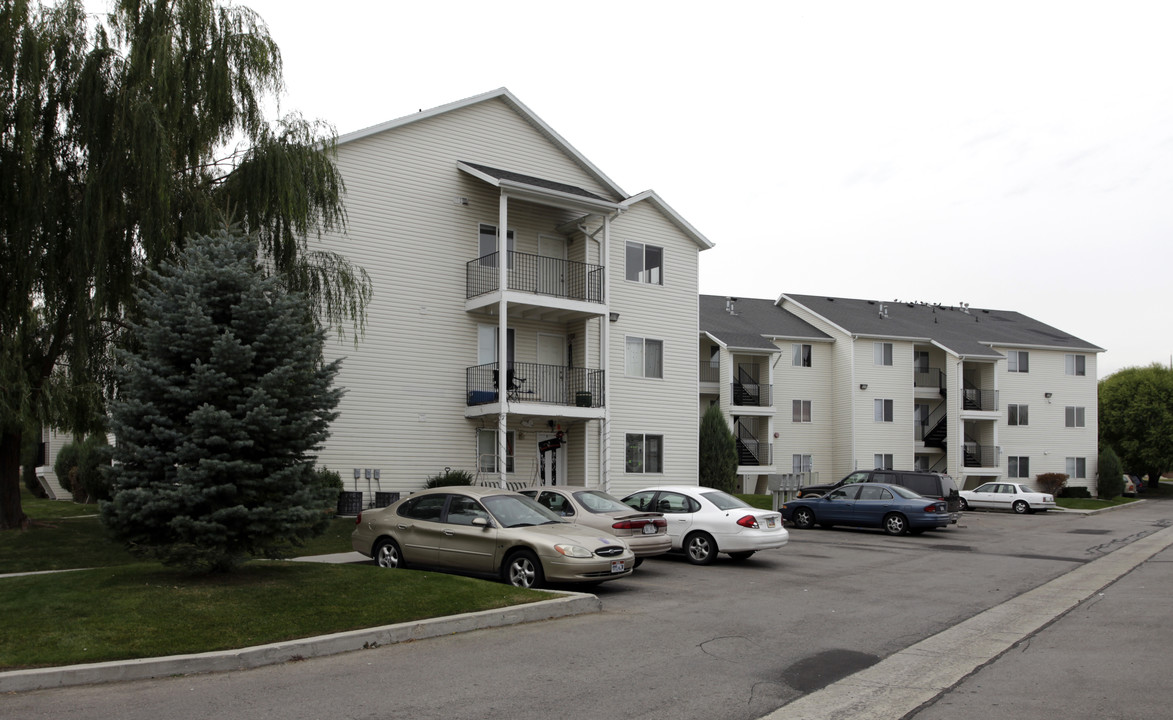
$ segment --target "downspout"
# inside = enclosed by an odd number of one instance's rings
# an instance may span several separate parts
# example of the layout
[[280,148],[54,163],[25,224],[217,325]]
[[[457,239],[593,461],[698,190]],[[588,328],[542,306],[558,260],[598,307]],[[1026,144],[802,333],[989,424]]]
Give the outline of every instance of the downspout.
[[509,254],[508,249],[508,194],[502,189],[499,200],[499,217],[497,230],[498,266],[498,288],[499,292],[498,313],[499,321],[497,347],[497,397],[499,405],[496,460],[498,472],[499,487],[506,488],[508,397],[509,372],[507,367],[508,349],[508,304],[507,299]]
[[851,359],[850,365],[851,369],[850,402],[851,434],[851,471],[858,470],[857,462],[857,445],[856,416],[858,412],[856,393],[857,389],[856,378],[856,348],[857,336],[852,336]]

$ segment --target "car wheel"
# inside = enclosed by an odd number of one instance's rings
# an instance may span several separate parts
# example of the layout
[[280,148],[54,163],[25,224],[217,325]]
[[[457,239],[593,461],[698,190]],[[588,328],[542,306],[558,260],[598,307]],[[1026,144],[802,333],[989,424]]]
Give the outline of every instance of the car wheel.
[[1015,513],[1020,514],[1025,514],[1030,512],[1030,508],[1027,502],[1023,500],[1018,500],[1013,503],[1012,508]]
[[969,511],[969,506],[965,498],[960,498],[960,511]]
[[815,523],[814,513],[809,508],[803,507],[796,508],[792,516],[792,521],[796,528],[805,529],[810,529]]
[[533,553],[527,550],[520,550],[509,557],[502,571],[503,581],[515,587],[530,588],[541,588],[544,584],[544,575],[539,561]]
[[684,541],[684,548],[688,562],[695,565],[709,565],[715,561],[718,551],[715,540],[708,533],[694,532],[686,537]]
[[902,515],[898,513],[890,513],[883,518],[883,527],[886,533],[890,535],[902,535],[908,533],[908,523],[906,518]]
[[385,568],[396,569],[406,567],[399,547],[395,541],[389,538],[384,538],[377,543],[373,554],[378,566]]
[[742,561],[746,560],[754,555],[756,551],[743,551],[741,552],[733,552],[729,554],[732,559],[736,561]]

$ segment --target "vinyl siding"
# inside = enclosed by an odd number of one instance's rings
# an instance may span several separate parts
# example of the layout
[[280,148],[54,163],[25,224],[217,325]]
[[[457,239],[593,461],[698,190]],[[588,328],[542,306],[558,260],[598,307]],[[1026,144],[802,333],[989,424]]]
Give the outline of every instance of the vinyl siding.
[[[774,464],[778,473],[784,474],[792,472],[793,455],[812,455],[812,471],[818,473],[819,482],[830,482],[834,474],[833,451],[834,412],[835,408],[832,378],[834,345],[826,342],[811,343],[812,355],[810,367],[793,366],[793,342],[779,339],[774,342],[782,352],[773,371],[775,404],[777,411],[774,428],[781,436],[774,443]],[[811,400],[811,423],[793,423],[793,404],[795,400]]]

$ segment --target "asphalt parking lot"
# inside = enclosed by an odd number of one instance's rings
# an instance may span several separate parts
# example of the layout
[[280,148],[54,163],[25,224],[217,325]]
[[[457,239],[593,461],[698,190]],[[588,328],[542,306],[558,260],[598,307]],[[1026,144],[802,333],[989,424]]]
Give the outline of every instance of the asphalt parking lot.
[[693,567],[678,557],[650,560],[631,578],[598,587],[603,612],[512,627],[484,630],[248,671],[23,693],[5,698],[6,715],[16,717],[202,718],[215,713],[235,717],[317,718],[341,714],[347,717],[540,718],[759,718],[854,676],[885,659],[1173,523],[1173,504],[1154,503],[1102,515],[967,513],[959,526],[917,537],[890,537],[873,530],[793,531],[789,545],[738,564],[723,558],[711,567]]

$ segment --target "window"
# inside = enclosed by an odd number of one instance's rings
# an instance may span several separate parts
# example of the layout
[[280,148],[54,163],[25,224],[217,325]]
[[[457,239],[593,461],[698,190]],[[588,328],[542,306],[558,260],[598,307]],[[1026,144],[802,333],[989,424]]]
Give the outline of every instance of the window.
[[893,343],[877,342],[873,343],[874,355],[874,365],[893,366]]
[[396,514],[401,516],[423,521],[440,522],[443,506],[449,496],[445,494],[435,494],[409,499],[400,506]]
[[792,472],[796,474],[813,472],[813,462],[812,455],[808,454],[794,454],[792,457]]
[[1065,427],[1085,427],[1085,408],[1076,406],[1065,406]]
[[1008,425],[1013,426],[1028,426],[1028,406],[1025,404],[1008,404]]
[[1029,478],[1030,474],[1029,465],[1029,457],[1025,456],[1008,456],[1008,476],[1011,478]]
[[1065,357],[1065,374],[1075,376],[1086,376],[1086,356],[1081,354],[1067,354]]
[[812,346],[809,344],[792,344],[793,354],[792,365],[800,367],[812,367]]
[[878,469],[884,469],[889,470],[893,469],[893,454],[889,453],[884,454],[882,453],[878,453],[874,455],[874,467]]
[[914,372],[922,374],[929,372],[929,351],[914,351]]
[[811,417],[811,401],[807,400],[793,400],[793,414],[792,421],[798,423],[808,423],[812,422]]
[[1026,351],[1009,351],[1007,355],[1008,361],[1008,372],[1026,373],[1029,372],[1029,353]]
[[[497,243],[497,227],[492,225],[483,224],[479,225],[479,241],[480,265],[484,267],[497,267],[496,254],[498,250]],[[513,255],[515,244],[515,232],[511,230],[507,233],[508,257],[508,268],[513,269]]]
[[460,495],[451,495],[449,503],[446,522],[461,525],[472,525],[474,520],[478,518],[489,520],[489,515],[479,504],[475,499]]
[[921,454],[914,455],[914,470],[924,472],[928,472],[930,465],[930,460],[929,456]]
[[626,463],[625,472],[630,473],[661,473],[663,469],[663,435],[626,434]]
[[874,399],[874,420],[877,422],[893,422],[894,416],[893,405],[894,401],[890,399]]
[[1069,478],[1075,478],[1084,479],[1087,477],[1086,470],[1086,458],[1082,457],[1066,457],[1066,473]]
[[626,279],[630,281],[659,285],[663,285],[663,248],[629,241],[626,245]]
[[625,374],[630,377],[663,378],[663,341],[628,336],[626,340],[626,365]]
[[[491,473],[498,472],[496,461],[497,455],[497,429],[477,429],[477,438],[478,468],[480,472]],[[505,468],[507,473],[514,473],[514,443],[515,435],[514,431],[506,431],[506,457]]]

